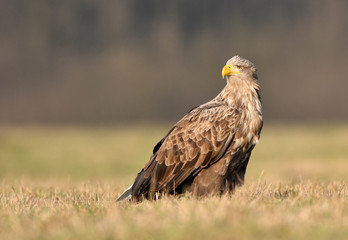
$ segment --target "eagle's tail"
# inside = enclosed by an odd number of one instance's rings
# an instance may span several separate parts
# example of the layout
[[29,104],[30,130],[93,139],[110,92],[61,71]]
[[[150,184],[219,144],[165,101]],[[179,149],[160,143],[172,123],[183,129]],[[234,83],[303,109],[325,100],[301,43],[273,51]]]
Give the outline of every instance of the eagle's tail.
[[120,201],[126,199],[130,199],[131,197],[131,191],[133,184],[123,192],[116,200],[116,201]]

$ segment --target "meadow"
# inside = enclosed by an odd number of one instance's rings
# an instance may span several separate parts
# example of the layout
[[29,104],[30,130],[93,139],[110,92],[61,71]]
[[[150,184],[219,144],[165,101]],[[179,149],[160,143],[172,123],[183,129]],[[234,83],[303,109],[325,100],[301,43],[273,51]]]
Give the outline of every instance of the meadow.
[[153,147],[169,129],[170,125],[135,124],[131,125],[103,127],[73,126],[56,127],[48,126],[0,126],[0,239],[175,239],[342,239],[348,239],[348,126],[343,124],[269,124],[264,127],[259,145],[255,148],[248,167],[245,185],[237,190],[233,196],[214,197],[199,199],[188,197],[174,198],[170,197],[154,202],[147,201],[137,204],[125,202],[115,202],[116,197],[130,184],[149,158]]

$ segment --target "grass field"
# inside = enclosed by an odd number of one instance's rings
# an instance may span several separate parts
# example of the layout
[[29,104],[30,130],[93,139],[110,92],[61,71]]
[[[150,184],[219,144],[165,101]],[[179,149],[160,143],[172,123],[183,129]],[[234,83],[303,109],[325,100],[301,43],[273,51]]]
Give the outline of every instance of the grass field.
[[166,132],[170,126],[139,125],[102,128],[78,127],[0,127],[0,239],[176,239],[348,239],[348,125],[279,125],[265,126],[259,145],[255,148],[247,171],[246,184],[231,197],[196,199],[188,197],[163,199],[156,202],[147,201],[139,204],[115,203],[115,199],[132,181],[148,159],[154,145]]

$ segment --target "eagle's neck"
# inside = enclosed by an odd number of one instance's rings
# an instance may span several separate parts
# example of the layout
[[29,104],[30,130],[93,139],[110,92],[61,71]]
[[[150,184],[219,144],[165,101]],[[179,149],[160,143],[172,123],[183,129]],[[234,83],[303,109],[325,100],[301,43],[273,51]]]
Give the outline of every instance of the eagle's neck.
[[262,114],[260,94],[260,88],[256,80],[252,79],[248,80],[242,80],[237,78],[232,81],[229,79],[226,86],[218,96],[219,100],[226,102],[230,106],[239,110],[243,110],[254,111],[260,114]]
[[256,80],[252,79],[244,80],[239,79],[235,81],[228,81],[227,85],[219,95],[220,100],[225,102],[232,110],[236,111],[237,115],[237,126],[239,126],[237,133],[238,136],[242,136],[240,144],[245,148],[249,148],[251,143],[253,145],[257,144],[263,124],[262,115],[261,101],[260,96],[260,88]]

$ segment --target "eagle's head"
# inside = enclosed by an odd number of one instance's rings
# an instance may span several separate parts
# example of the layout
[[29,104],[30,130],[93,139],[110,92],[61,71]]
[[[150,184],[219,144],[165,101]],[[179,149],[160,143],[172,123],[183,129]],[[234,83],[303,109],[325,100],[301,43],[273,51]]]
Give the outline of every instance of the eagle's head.
[[233,57],[227,61],[226,65],[223,67],[222,72],[222,76],[224,79],[226,75],[227,78],[231,77],[235,77],[243,79],[249,79],[251,78],[257,80],[257,70],[254,64],[248,60],[242,58],[238,56]]

